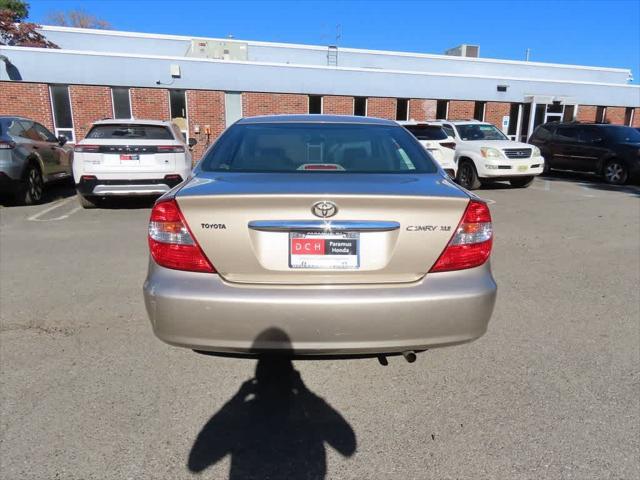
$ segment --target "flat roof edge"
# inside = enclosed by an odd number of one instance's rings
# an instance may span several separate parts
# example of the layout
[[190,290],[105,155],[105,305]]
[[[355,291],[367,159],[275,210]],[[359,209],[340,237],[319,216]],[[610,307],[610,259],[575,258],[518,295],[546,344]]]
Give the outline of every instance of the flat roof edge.
[[474,78],[503,81],[520,81],[546,83],[555,83],[581,85],[590,85],[640,89],[640,85],[616,83],[592,82],[581,80],[546,79],[536,78],[452,73],[415,71],[416,70],[400,70],[334,66],[307,64],[288,64],[269,62],[260,62],[233,60],[228,60],[175,56],[148,55],[113,52],[55,49],[27,47],[1,46],[0,50],[21,52],[29,51],[54,55],[58,54],[128,58],[134,58],[156,60],[164,60],[185,62],[206,63],[284,68],[310,69],[321,70],[363,72],[375,74],[396,74],[433,77]]

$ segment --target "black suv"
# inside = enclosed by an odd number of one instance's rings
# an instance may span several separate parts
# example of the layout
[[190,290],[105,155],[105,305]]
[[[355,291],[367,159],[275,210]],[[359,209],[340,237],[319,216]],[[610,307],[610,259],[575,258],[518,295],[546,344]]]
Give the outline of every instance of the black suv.
[[602,176],[607,183],[614,184],[623,184],[630,180],[638,180],[640,176],[640,132],[634,128],[616,125],[550,122],[539,126],[533,133],[529,141],[540,149],[545,161],[545,171],[556,170],[566,170],[595,173]]

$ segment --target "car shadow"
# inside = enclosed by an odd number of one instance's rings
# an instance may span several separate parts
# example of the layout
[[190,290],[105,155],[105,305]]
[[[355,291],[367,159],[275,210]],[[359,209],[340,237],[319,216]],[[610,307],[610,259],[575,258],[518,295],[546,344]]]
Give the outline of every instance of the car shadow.
[[603,191],[616,192],[625,194],[640,198],[640,186],[631,184],[623,185],[613,185],[604,183],[600,177],[594,174],[575,172],[554,171],[539,178],[553,182],[569,182],[590,189]]
[[158,197],[156,196],[141,196],[139,197],[106,197],[99,200],[97,207],[101,209],[119,210],[138,209],[151,209]]
[[[43,198],[39,205],[44,205],[73,196],[76,194],[73,181],[68,179],[52,182],[46,185],[43,191]],[[0,205],[7,207],[14,207],[25,206],[16,202],[15,198],[11,195],[2,195],[0,198]]]
[[[355,453],[357,445],[355,433],[347,421],[323,399],[308,389],[286,352],[277,356],[262,356],[258,358],[254,377],[244,382],[236,393],[209,420],[202,428],[189,453],[187,467],[192,473],[200,473],[229,455],[231,462],[229,480],[272,479],[299,479],[320,480],[325,478],[327,471],[325,443],[348,458]],[[291,345],[285,332],[276,328],[270,328],[261,333],[254,342],[254,347],[276,341],[283,345]]]

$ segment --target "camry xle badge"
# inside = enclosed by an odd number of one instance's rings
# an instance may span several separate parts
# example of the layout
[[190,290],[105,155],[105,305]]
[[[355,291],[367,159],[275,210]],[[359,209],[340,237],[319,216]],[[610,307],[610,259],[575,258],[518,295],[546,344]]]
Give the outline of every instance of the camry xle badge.
[[328,201],[320,201],[313,204],[311,210],[314,215],[321,218],[327,218],[332,217],[337,214],[338,209],[336,205],[332,202]]

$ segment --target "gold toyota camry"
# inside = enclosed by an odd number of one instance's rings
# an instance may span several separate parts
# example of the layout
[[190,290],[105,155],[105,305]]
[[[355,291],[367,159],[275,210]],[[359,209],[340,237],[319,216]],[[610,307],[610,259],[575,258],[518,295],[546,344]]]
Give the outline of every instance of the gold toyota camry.
[[[245,355],[286,352],[298,356],[335,356],[404,354],[409,361],[415,359],[415,352],[474,340],[485,333],[495,302],[497,288],[489,264],[493,235],[490,212],[484,201],[455,185],[409,132],[393,121],[360,117],[312,115],[248,117],[229,127],[196,165],[192,177],[159,199],[152,210],[148,230],[150,261],[143,295],[155,335],[167,343],[204,352]],[[260,335],[265,331],[284,331],[289,339],[283,343],[281,335]]]

